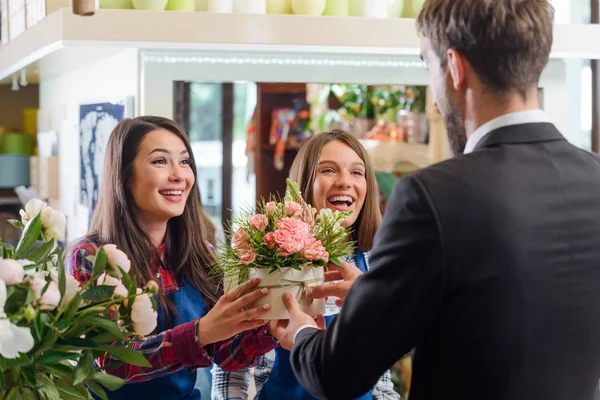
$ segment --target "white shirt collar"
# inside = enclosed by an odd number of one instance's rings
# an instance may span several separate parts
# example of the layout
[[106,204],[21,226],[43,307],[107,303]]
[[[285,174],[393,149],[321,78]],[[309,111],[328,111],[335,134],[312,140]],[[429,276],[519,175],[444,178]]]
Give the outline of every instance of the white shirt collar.
[[478,128],[468,139],[465,147],[464,154],[472,152],[483,138],[492,131],[502,127],[521,124],[550,122],[546,113],[542,110],[532,110],[530,111],[523,111],[506,114],[489,121]]

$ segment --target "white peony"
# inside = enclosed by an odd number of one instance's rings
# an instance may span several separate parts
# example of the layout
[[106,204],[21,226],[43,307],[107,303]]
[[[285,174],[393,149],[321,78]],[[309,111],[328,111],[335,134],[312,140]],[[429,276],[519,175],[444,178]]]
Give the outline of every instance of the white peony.
[[99,285],[115,286],[114,295],[118,295],[124,298],[128,297],[129,293],[126,287],[122,284],[121,280],[103,272],[98,278],[97,283]]
[[39,199],[34,198],[27,202],[24,210],[20,210],[21,219],[23,224],[27,225],[29,221],[37,216],[41,211],[47,207],[47,204]]
[[[136,297],[131,308],[131,316],[133,328],[137,335],[143,338],[153,332],[157,325],[157,313],[153,308],[151,298],[146,294],[141,294]],[[138,293],[142,291],[138,288]]]
[[47,207],[41,211],[41,221],[44,234],[45,237],[48,241],[53,239],[58,240],[63,240],[65,236],[66,218],[64,214],[49,207]]
[[49,311],[55,309],[59,305],[61,298],[59,289],[57,283],[54,281],[50,281],[47,289],[42,296],[42,291],[47,284],[46,280],[39,277],[34,277],[32,285],[32,289],[35,295],[35,303],[39,306],[41,310]]
[[13,359],[17,358],[19,353],[25,353],[30,351],[33,347],[35,343],[30,330],[28,327],[20,327],[13,324],[7,319],[4,313],[4,309],[7,299],[7,291],[5,282],[0,279],[0,317],[4,319],[0,319],[0,355],[5,358],[9,359]]
[[0,280],[3,280],[6,285],[13,285],[21,283],[23,281],[25,273],[23,267],[18,261],[10,259],[4,259],[0,258]]
[[74,277],[67,273],[66,278],[66,286],[64,295],[61,301],[61,305],[65,305],[69,303],[75,296],[80,290],[80,284]]
[[118,267],[119,267],[129,274],[130,266],[131,266],[130,261],[125,253],[120,250],[118,250],[116,245],[112,244],[108,244],[103,246],[104,251],[106,252],[108,264],[113,270],[118,277],[121,277],[122,275]]

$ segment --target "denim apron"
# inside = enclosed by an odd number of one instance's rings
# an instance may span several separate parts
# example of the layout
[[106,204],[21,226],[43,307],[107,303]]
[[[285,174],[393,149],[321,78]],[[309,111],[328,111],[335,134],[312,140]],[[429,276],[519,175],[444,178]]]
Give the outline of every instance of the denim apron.
[[[195,388],[196,380],[196,369],[185,368],[162,377],[143,382],[126,384],[120,389],[113,392],[106,390],[109,399],[121,399],[126,400],[137,399],[176,400],[181,399],[200,400],[201,396],[199,390]],[[205,315],[207,311],[205,302],[200,292],[187,281],[178,291],[167,295],[174,303],[179,315],[172,320],[171,327],[195,320]],[[159,304],[157,308],[158,317],[157,322],[157,332],[162,332],[167,329],[164,307]]]
[[[290,352],[278,346],[275,350],[276,354],[273,368],[268,379],[265,383],[259,397],[260,400],[319,400],[307,392],[300,384],[296,378],[293,371],[290,360]],[[360,251],[356,251],[356,266],[363,272],[367,272],[367,266],[364,254]],[[366,393],[356,399],[358,400],[373,400],[372,389]],[[336,315],[325,316],[327,326]]]

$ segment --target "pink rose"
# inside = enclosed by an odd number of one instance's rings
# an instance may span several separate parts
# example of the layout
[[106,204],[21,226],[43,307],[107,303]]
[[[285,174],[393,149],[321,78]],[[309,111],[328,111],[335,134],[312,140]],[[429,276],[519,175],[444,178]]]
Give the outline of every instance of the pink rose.
[[303,211],[303,209],[301,205],[295,202],[291,201],[287,202],[285,202],[284,210],[287,215],[291,217],[296,217],[301,215]]
[[238,229],[235,233],[232,238],[232,247],[237,249],[242,248],[246,248],[249,244],[249,239],[248,235],[244,230],[240,229]]
[[256,257],[256,253],[251,249],[247,249],[249,250],[242,250],[238,251],[238,256],[242,264],[250,264],[255,261]]
[[277,211],[277,204],[273,201],[269,201],[271,202],[267,202],[265,206],[265,209],[268,215],[271,215]]
[[274,249],[277,245],[277,243],[275,239],[275,233],[273,232],[269,232],[264,236],[263,240],[266,244],[269,249]]
[[314,240],[305,247],[302,251],[302,257],[307,260],[316,261],[322,259],[326,262],[328,262],[329,258],[328,252],[326,250],[322,245],[322,242],[319,240]]
[[256,215],[252,215],[249,219],[249,223],[253,228],[258,230],[263,232],[266,228],[268,224],[268,218],[266,215],[260,214],[254,214]]

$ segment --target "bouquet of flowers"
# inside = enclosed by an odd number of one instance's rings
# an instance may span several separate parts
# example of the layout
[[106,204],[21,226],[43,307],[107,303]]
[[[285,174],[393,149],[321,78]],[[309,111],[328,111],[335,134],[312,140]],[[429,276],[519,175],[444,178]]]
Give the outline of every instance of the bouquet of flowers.
[[159,290],[156,282],[149,282],[143,289],[137,287],[136,280],[128,274],[130,263],[126,255],[112,245],[105,245],[91,258],[93,269],[91,279],[83,285],[65,272],[57,240],[62,240],[66,220],[63,214],[48,207],[40,200],[32,199],[21,212],[21,220],[9,221],[15,226],[24,230],[16,247],[0,240],[0,399],[92,399],[88,389],[102,399],[107,399],[105,389],[116,390],[126,382],[122,379],[104,373],[93,364],[96,358],[106,352],[115,358],[127,363],[142,366],[151,366],[142,354],[124,347],[129,342],[149,334],[155,329],[157,315],[153,294]]
[[324,280],[324,268],[330,262],[340,265],[339,257],[350,255],[354,248],[354,243],[348,240],[350,232],[341,225],[350,213],[323,209],[319,212],[304,201],[298,184],[288,179],[286,194],[283,201],[262,201],[258,206],[256,212],[248,211],[234,219],[234,225],[237,229],[228,233],[232,243],[221,245],[221,255],[216,262],[218,271],[224,275],[226,290],[251,278],[257,277],[261,279],[260,287],[268,287],[272,292],[255,305],[260,305],[268,302],[272,309],[262,318],[269,319],[286,319],[287,315],[280,296],[287,290],[296,295],[305,311],[315,315],[324,313],[325,301],[309,302],[304,295],[306,287],[321,284]]

